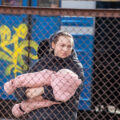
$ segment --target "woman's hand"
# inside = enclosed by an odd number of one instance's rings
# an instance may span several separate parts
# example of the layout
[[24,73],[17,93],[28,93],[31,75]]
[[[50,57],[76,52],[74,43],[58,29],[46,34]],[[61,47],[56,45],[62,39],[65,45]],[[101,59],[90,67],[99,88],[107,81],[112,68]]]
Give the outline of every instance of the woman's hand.
[[44,92],[44,88],[42,87],[38,87],[40,88],[28,88],[25,93],[26,93],[26,95],[29,99],[32,98],[42,95]]

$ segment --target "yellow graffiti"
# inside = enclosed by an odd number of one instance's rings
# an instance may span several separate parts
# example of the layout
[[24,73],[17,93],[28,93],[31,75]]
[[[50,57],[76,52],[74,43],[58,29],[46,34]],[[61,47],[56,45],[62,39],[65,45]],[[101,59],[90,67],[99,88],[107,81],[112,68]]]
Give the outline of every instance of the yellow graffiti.
[[[28,48],[28,46],[31,48],[35,49],[35,51],[37,51],[38,45],[35,41],[31,40],[25,40],[26,37],[28,33],[28,28],[26,24],[20,24],[16,29],[13,25],[13,28],[15,32],[11,37],[11,32],[8,26],[4,25],[3,24],[0,28],[0,59],[1,59],[10,63],[7,67],[5,71],[6,76],[7,75],[10,75],[12,71],[13,71],[15,78],[17,74],[17,73],[21,73],[24,71],[22,70],[27,70],[28,68],[28,67],[23,58],[23,56],[28,56],[28,51],[24,48]],[[30,58],[35,60],[36,58],[37,60],[37,55],[35,55],[31,53],[30,54]],[[10,45],[14,48],[12,49],[9,48]],[[22,40],[20,43],[19,40]]]

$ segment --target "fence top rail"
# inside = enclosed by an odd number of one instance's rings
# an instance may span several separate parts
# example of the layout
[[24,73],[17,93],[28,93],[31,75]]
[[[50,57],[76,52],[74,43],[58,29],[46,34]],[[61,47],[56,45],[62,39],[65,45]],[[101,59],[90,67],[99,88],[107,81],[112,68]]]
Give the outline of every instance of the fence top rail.
[[85,16],[100,17],[120,17],[120,9],[76,9],[60,8],[45,8],[29,7],[16,7],[4,6],[0,6],[0,14],[23,14],[34,15],[49,16]]

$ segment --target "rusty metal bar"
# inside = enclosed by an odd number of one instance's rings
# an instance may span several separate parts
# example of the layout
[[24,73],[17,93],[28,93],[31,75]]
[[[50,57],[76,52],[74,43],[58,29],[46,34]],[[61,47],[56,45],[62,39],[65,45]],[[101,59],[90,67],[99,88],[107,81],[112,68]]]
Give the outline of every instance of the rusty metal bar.
[[67,16],[67,15],[70,16],[85,16],[100,17],[120,17],[120,9],[106,9],[108,10],[104,9],[75,9],[59,8],[43,8],[27,7],[14,7],[4,6],[0,6],[0,14],[30,14],[35,15],[37,14],[43,16],[64,16],[62,15]]

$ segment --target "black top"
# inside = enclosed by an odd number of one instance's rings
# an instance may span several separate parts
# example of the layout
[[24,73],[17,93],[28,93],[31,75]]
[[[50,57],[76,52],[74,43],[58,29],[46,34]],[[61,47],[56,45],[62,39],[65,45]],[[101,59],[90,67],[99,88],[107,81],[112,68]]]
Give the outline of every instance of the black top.
[[[56,105],[52,105],[51,107],[43,108],[38,109],[31,112],[28,115],[29,118],[26,119],[35,120],[76,120],[77,118],[77,111],[78,107],[79,97],[81,90],[81,86],[83,85],[80,85],[80,86],[77,90],[74,96],[69,100],[67,102]],[[82,64],[79,62],[74,51],[73,51],[71,55],[68,57],[63,59],[56,56],[54,56],[52,52],[50,53],[46,56],[45,55],[28,71],[31,72],[36,72],[41,70],[46,69],[52,70],[57,72],[59,70],[64,68],[69,69],[76,73],[82,81],[84,77],[83,68]],[[43,95],[44,98],[49,100],[56,101],[53,94],[52,87],[48,86],[46,86],[44,87],[45,93]],[[18,94],[21,94],[21,98],[26,98],[25,95],[25,94],[19,92]],[[19,91],[18,89],[17,93]]]

